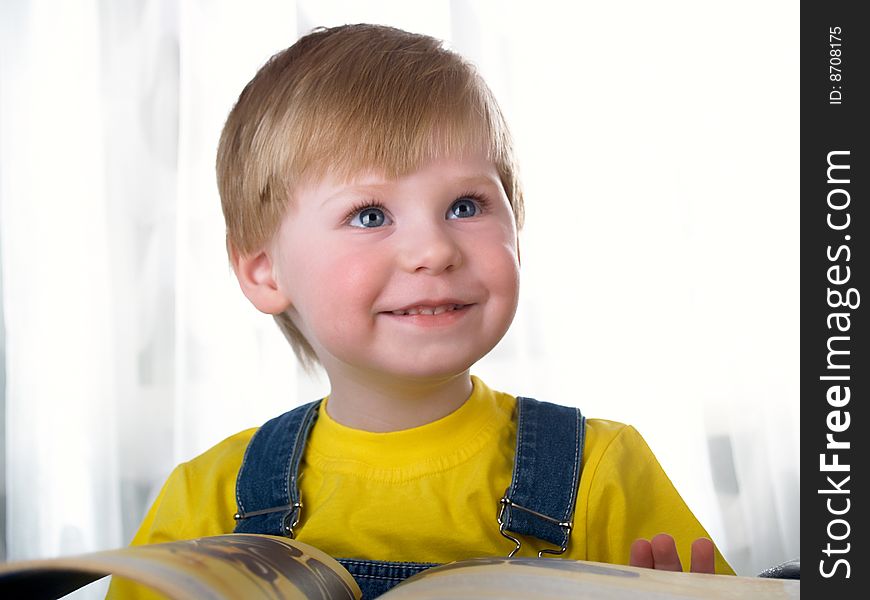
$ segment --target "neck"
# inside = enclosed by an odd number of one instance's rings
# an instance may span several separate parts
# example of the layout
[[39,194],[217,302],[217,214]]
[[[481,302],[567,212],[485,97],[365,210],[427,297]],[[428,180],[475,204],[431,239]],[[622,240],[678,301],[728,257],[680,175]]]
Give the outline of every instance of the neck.
[[375,432],[388,432],[412,428],[438,420],[458,409],[471,396],[472,386],[470,374],[468,370],[462,373],[446,377],[421,380],[379,376],[347,377],[335,377],[330,373],[331,390],[328,402],[327,411],[333,420],[348,427]]

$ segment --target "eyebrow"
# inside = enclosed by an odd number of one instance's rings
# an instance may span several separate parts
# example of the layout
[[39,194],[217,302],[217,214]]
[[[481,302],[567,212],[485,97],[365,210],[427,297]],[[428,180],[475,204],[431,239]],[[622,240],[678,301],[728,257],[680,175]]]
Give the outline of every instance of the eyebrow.
[[344,187],[335,193],[329,196],[320,203],[322,208],[334,200],[339,199],[347,195],[365,193],[369,191],[383,186],[384,185],[370,184],[365,184],[355,185],[351,184]]
[[467,184],[472,184],[476,183],[481,184],[491,184],[499,186],[502,186],[501,180],[497,175],[477,174],[461,178],[457,181]]
[[[372,183],[348,184],[339,191],[323,200],[320,206],[323,207],[329,203],[337,199],[350,194],[370,193],[374,194],[384,188],[393,184],[394,180],[390,180],[379,183]],[[476,185],[486,184],[501,187],[502,184],[500,178],[496,175],[490,175],[481,173],[464,176],[451,181],[461,186],[478,184]]]

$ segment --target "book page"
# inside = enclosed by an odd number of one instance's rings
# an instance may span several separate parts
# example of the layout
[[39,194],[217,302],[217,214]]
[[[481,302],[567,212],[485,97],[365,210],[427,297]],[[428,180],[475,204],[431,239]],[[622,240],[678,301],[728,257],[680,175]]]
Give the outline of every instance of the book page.
[[793,580],[672,572],[585,561],[566,560],[555,558],[482,558],[452,563],[427,570],[407,580],[382,596],[384,600],[452,598],[480,598],[558,600],[566,598],[582,598],[586,600],[685,599],[724,600],[797,600],[800,596],[800,582]]
[[0,597],[38,599],[60,597],[106,575],[116,575],[150,587],[171,599],[224,600],[245,598],[270,599],[306,599],[313,598],[359,600],[361,592],[350,574],[336,561],[318,549],[291,539],[274,536],[245,534],[232,534],[143,546],[139,546],[78,556],[19,562],[0,566]]

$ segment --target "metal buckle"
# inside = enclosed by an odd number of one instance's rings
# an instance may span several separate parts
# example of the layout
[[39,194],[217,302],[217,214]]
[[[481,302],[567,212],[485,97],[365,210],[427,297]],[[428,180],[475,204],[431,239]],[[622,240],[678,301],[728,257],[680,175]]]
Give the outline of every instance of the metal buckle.
[[[300,519],[302,506],[301,502],[297,502],[292,505],[294,509],[293,513],[284,518],[284,531],[286,536],[292,539],[295,537],[294,529],[298,524]],[[292,521],[288,526],[288,518],[292,516]]]
[[[296,502],[289,505],[244,513],[238,512],[233,515],[234,520],[238,521],[246,519],[251,517],[285,511],[291,510],[292,512],[285,517],[283,528],[284,534],[291,539],[294,538],[294,529],[299,522],[301,514],[301,510],[303,506],[301,502]],[[292,522],[288,524],[289,517],[292,517]]]
[[505,531],[506,524],[503,517],[508,505],[513,504],[505,497],[500,498],[500,507],[497,518],[497,521],[499,525],[499,531],[501,535],[515,543],[516,547],[508,554],[507,558],[512,558],[519,550],[521,546],[521,542],[516,538],[507,534]]
[[499,531],[502,536],[514,542],[516,546],[508,555],[508,558],[512,558],[519,550],[521,546],[521,541],[505,532],[506,523],[504,517],[508,507],[515,508],[521,510],[566,529],[566,541],[558,550],[546,548],[538,551],[538,557],[542,558],[544,554],[560,555],[566,552],[567,548],[567,541],[573,528],[573,522],[561,522],[548,516],[513,502],[505,495],[500,500],[500,507],[497,518],[499,526]]

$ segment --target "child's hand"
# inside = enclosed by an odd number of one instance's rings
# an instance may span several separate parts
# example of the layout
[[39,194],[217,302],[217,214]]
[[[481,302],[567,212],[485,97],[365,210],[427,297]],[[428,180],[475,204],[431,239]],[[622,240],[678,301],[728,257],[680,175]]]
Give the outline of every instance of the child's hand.
[[[682,571],[682,566],[676,548],[675,542],[672,536],[663,533],[657,535],[650,540],[642,539],[637,539],[632,545],[630,553],[630,566],[672,571]],[[714,574],[714,546],[712,540],[705,538],[698,538],[692,543],[691,552],[691,563],[690,572]]]

